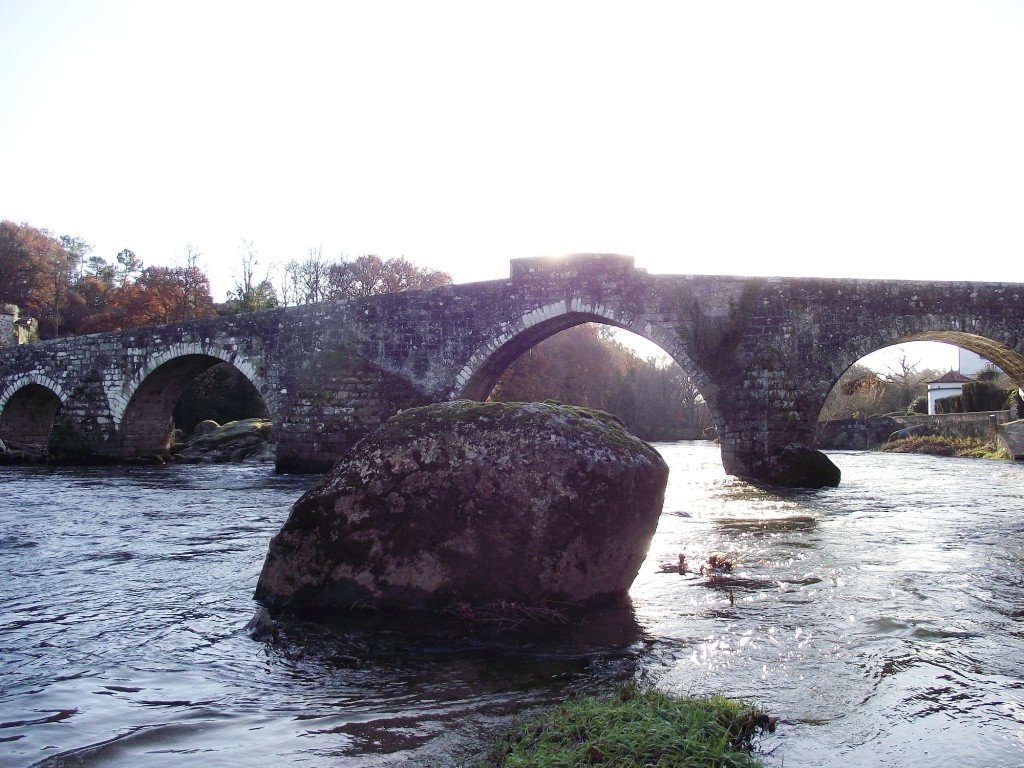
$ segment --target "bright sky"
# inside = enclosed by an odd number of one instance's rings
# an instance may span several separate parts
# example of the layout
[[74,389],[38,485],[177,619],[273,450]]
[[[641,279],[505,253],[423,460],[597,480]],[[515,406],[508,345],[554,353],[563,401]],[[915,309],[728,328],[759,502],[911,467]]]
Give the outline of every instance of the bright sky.
[[592,251],[628,253],[651,272],[1024,281],[1024,4],[1015,0],[803,2],[447,2],[277,2],[217,0],[0,0],[0,217],[83,238],[108,259],[129,247],[147,264],[180,264],[189,243],[198,249],[219,301],[238,276],[242,240],[251,241],[265,270],[321,246],[326,256],[378,253],[449,271],[458,283],[506,277],[510,258]]

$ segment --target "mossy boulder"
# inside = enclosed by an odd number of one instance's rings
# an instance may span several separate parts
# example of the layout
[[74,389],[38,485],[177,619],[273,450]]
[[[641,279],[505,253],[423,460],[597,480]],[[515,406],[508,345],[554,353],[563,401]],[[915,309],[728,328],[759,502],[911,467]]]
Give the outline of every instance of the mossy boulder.
[[485,403],[458,401],[407,410],[395,416],[356,445],[324,479],[296,502],[282,530],[272,540],[255,595],[270,610],[291,609],[299,612],[353,608],[427,610],[457,605],[484,605],[502,601],[534,605],[556,603],[589,606],[623,601],[648,549],[660,515],[669,467],[651,446],[627,432],[616,418],[604,413],[550,403]]
[[837,487],[841,480],[841,470],[821,451],[796,443],[784,446],[768,456],[759,467],[755,476],[759,481],[782,487],[818,489],[825,487]]

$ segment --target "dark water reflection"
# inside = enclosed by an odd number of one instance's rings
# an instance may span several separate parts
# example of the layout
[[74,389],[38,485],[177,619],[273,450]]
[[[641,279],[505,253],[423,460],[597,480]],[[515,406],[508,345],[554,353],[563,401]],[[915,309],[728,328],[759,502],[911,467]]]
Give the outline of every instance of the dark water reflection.
[[[449,622],[414,627],[348,622],[332,628],[297,621],[283,626],[277,642],[255,642],[244,629],[256,607],[250,598],[269,540],[310,478],[276,477],[265,465],[69,470],[3,468],[0,474],[0,766],[464,765],[521,709],[635,677],[680,693],[726,692],[755,702],[783,718],[778,732],[761,743],[772,766],[1020,766],[1024,755],[1024,465],[906,456],[836,454],[845,475],[840,489],[773,494],[726,477],[712,446],[682,443],[659,446],[673,470],[662,524],[633,590],[632,613],[595,617],[582,626],[524,635],[467,636]],[[736,571],[721,578],[668,572],[682,551],[693,565],[713,553],[729,555]]]

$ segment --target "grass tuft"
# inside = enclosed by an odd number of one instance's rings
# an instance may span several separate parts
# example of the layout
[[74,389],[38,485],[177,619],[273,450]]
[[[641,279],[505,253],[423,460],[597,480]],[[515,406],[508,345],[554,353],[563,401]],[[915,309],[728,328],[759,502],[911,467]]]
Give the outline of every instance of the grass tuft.
[[608,697],[583,697],[516,724],[500,740],[487,760],[477,768],[568,768],[572,766],[615,766],[619,768],[758,768],[761,764],[750,755],[755,735],[763,731],[774,731],[776,720],[743,703],[717,696],[706,698],[682,698],[629,685]]

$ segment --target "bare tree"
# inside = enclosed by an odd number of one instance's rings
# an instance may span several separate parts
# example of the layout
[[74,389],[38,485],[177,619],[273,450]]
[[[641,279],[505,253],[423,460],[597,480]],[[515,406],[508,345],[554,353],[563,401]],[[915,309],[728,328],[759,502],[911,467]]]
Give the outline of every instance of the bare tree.
[[208,279],[198,263],[201,253],[195,245],[190,243],[186,244],[185,263],[181,276],[185,315],[185,319],[194,319],[200,316],[200,305],[209,294],[209,284]]
[[300,303],[318,303],[326,300],[328,295],[328,281],[330,265],[323,257],[322,246],[309,249],[306,259],[300,264],[297,277],[299,286],[303,297]]
[[229,292],[229,302],[235,312],[247,312],[267,310],[278,306],[276,292],[269,278],[269,272],[261,281],[257,282],[256,271],[260,263],[254,250],[252,241],[247,241],[243,239],[241,245],[241,272],[240,277],[233,290]]

